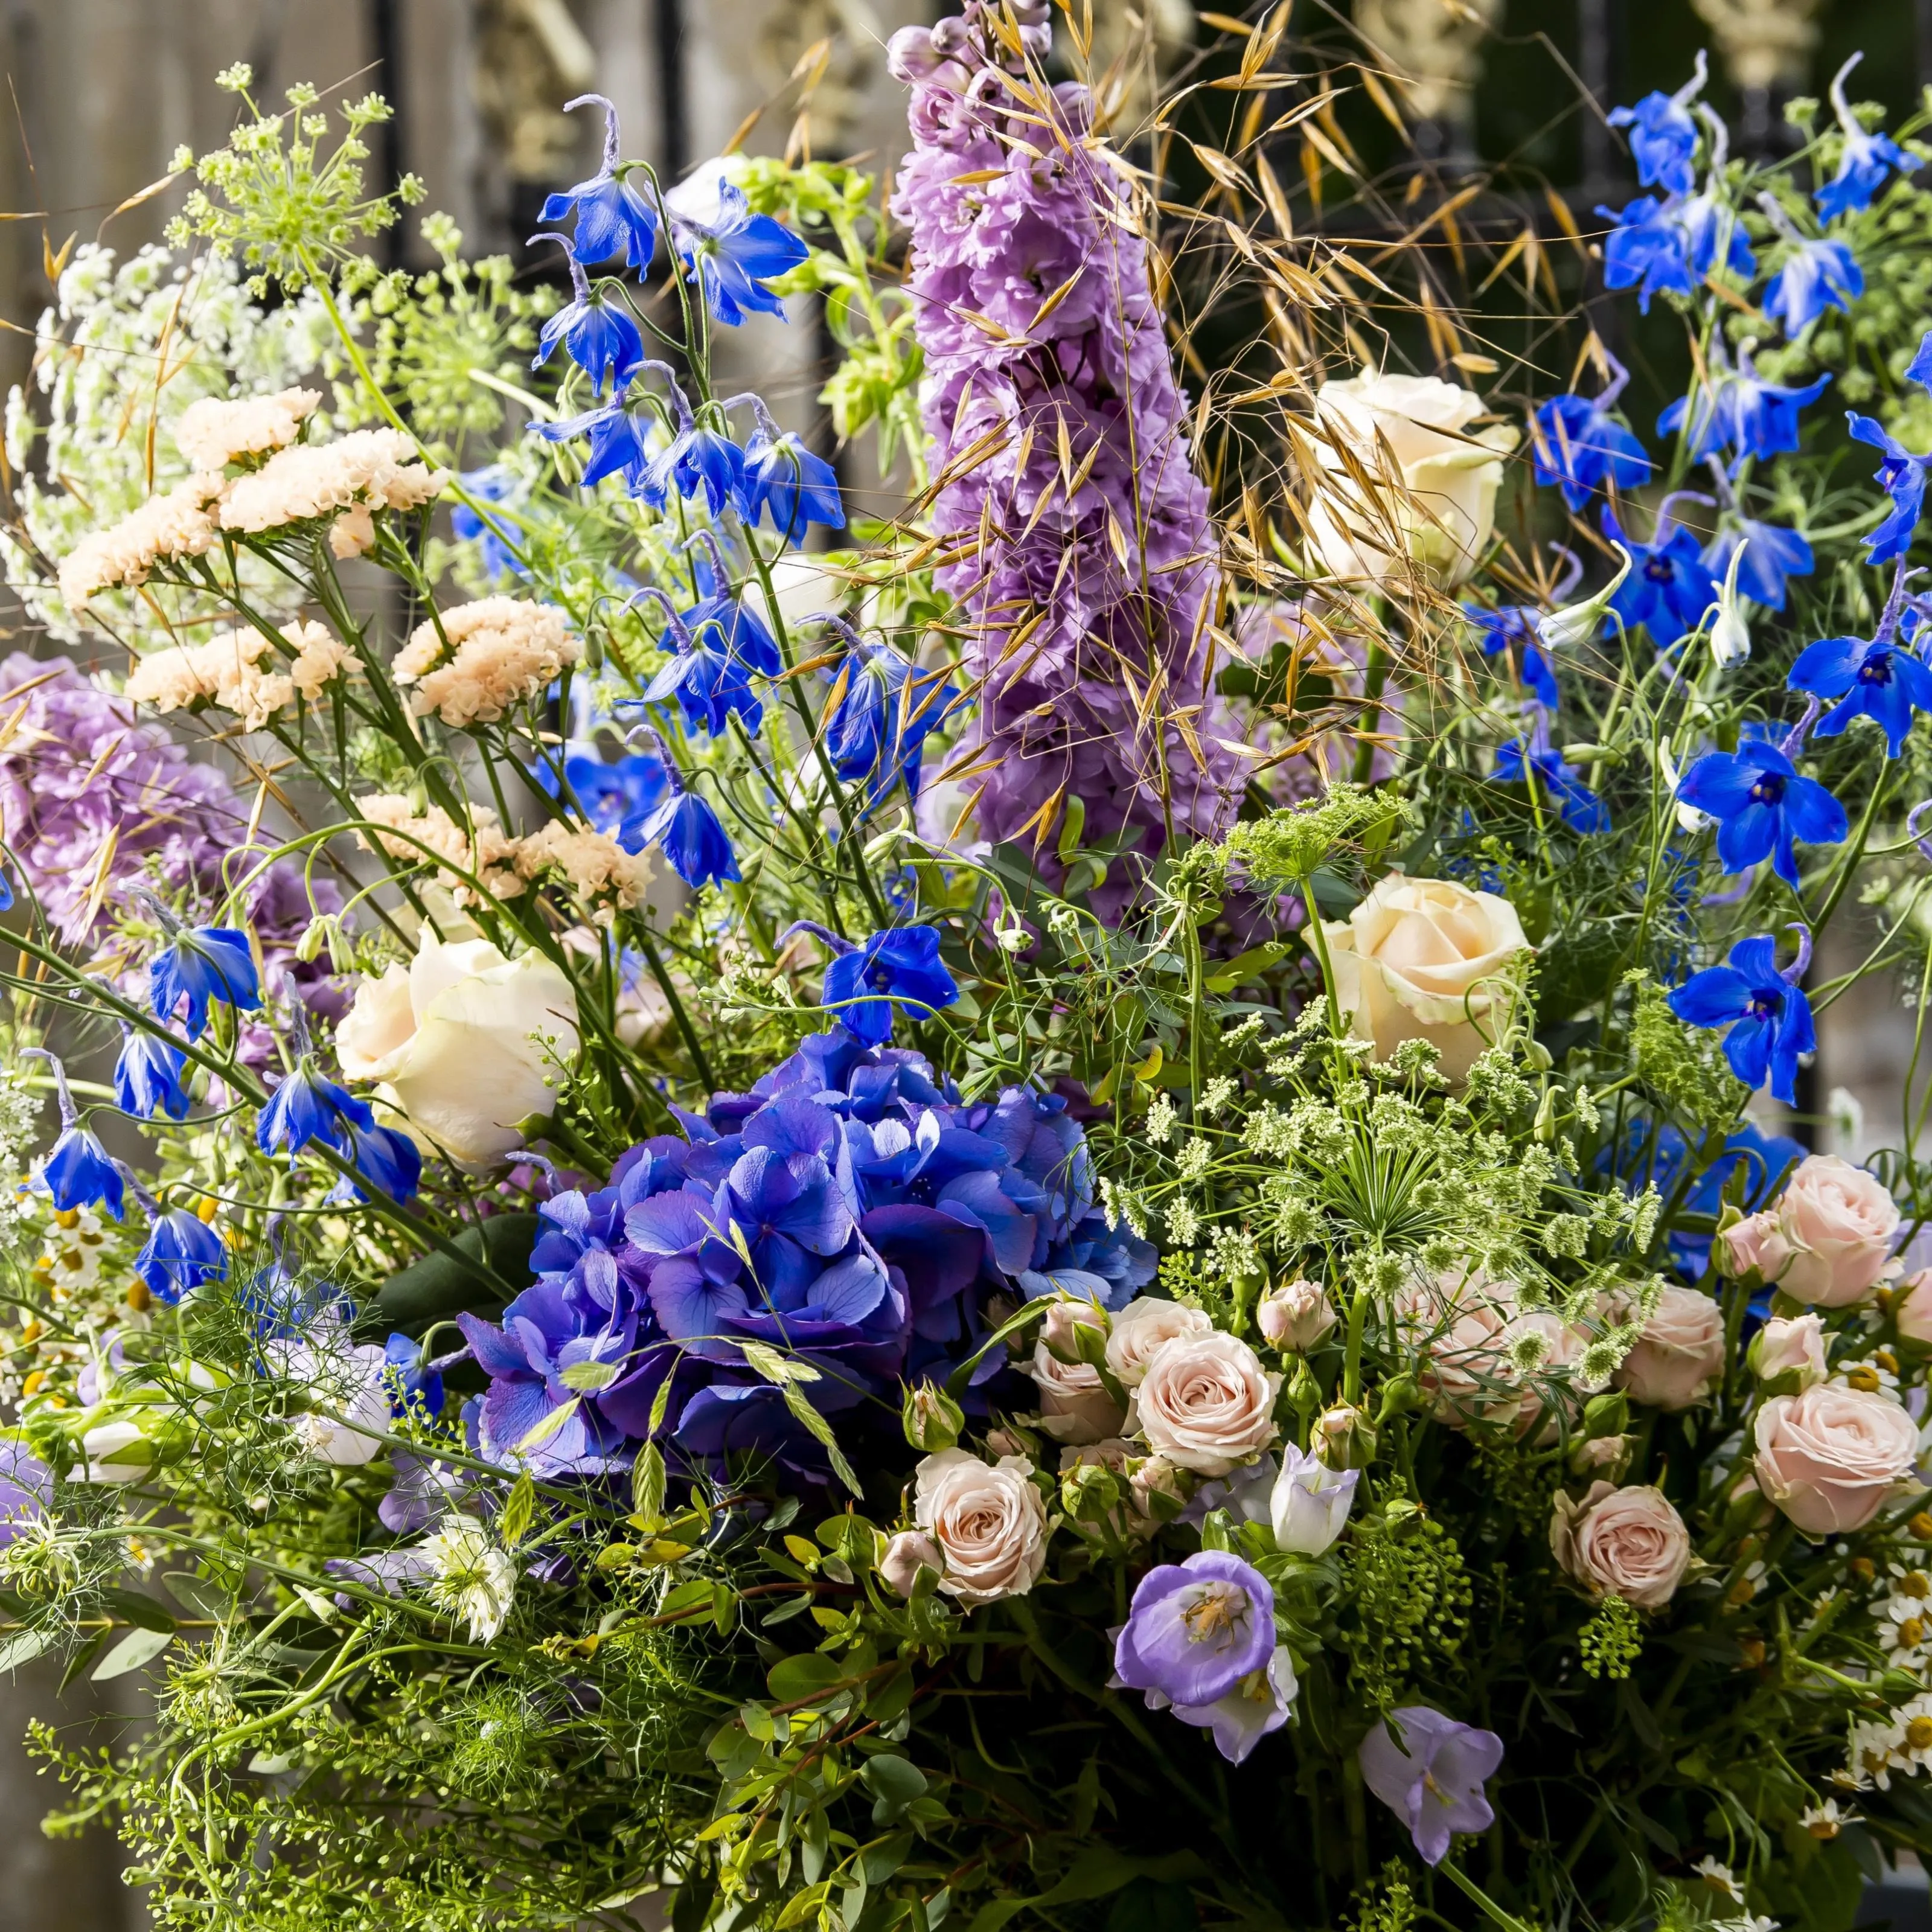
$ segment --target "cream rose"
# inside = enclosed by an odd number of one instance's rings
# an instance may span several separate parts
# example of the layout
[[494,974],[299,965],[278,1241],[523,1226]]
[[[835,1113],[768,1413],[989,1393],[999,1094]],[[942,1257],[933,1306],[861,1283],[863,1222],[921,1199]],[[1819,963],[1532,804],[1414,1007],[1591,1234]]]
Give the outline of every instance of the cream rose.
[[1484,400],[1467,388],[1434,378],[1382,374],[1365,370],[1356,376],[1324,382],[1316,394],[1317,434],[1307,440],[1324,477],[1308,512],[1309,526],[1323,566],[1337,577],[1382,578],[1413,566],[1440,589],[1450,589],[1469,576],[1490,543],[1504,456],[1516,445],[1517,431],[1496,424],[1472,433],[1468,426],[1486,410]]
[[1214,1330],[1172,1338],[1155,1352],[1130,1402],[1129,1432],[1138,1432],[1154,1453],[1199,1474],[1222,1476],[1271,1447],[1278,1437],[1272,1411],[1281,1378],[1265,1370],[1252,1349],[1235,1336]]
[[1335,1325],[1338,1318],[1321,1286],[1312,1282],[1299,1279],[1272,1289],[1264,1295],[1256,1310],[1256,1324],[1264,1340],[1276,1348],[1304,1353],[1316,1347]]
[[1906,1276],[1899,1285],[1894,1313],[1898,1334],[1903,1339],[1924,1345],[1932,1345],[1932,1268],[1926,1268]]
[[1508,970],[1529,945],[1516,912],[1507,900],[1448,880],[1415,879],[1394,872],[1382,878],[1346,922],[1324,922],[1323,932],[1334,970],[1337,1001],[1352,1017],[1354,1036],[1372,1042],[1377,1059],[1386,1060],[1405,1040],[1424,1039],[1439,1048],[1444,1075],[1462,1079],[1480,1054],[1508,1030],[1516,992]]
[[1580,1502],[1559,1491],[1550,1528],[1551,1550],[1565,1571],[1595,1598],[1614,1594],[1638,1609],[1655,1610],[1670,1602],[1682,1579],[1692,1556],[1689,1535],[1680,1515],[1659,1490],[1646,1485],[1618,1488],[1599,1480]]
[[1668,1411],[1681,1411],[1705,1400],[1722,1376],[1726,1358],[1724,1320],[1722,1310],[1712,1298],[1682,1286],[1666,1286],[1647,1325],[1617,1372],[1615,1381],[1636,1401]]
[[969,1607],[1029,1591],[1045,1567],[1046,1528],[1046,1510],[1026,1459],[1008,1456],[991,1467],[966,1451],[954,1448],[924,1457],[915,1472],[915,1522],[937,1542],[945,1560],[939,1588]]
[[1875,1177],[1835,1156],[1811,1155],[1799,1163],[1772,1212],[1772,1226],[1762,1232],[1750,1254],[1763,1277],[1796,1299],[1814,1306],[1837,1308],[1858,1300],[1877,1284],[1890,1259],[1901,1218],[1895,1202]]
[[484,1166],[523,1144],[519,1120],[550,1111],[560,1074],[578,1048],[577,1010],[574,991],[566,975],[540,954],[528,952],[512,962],[483,939],[446,944],[426,934],[410,966],[392,965],[379,980],[364,979],[335,1036],[341,1070],[350,1080],[379,1082],[379,1097],[395,1109],[417,1142],[468,1166]]
[[1091,1303],[1070,1299],[1055,1302],[1048,1310],[1028,1370],[1039,1390],[1042,1432],[1063,1444],[1088,1444],[1118,1435],[1124,1420],[1122,1411],[1104,1386],[1097,1368],[1087,1361],[1060,1359],[1075,1352],[1075,1330],[1083,1328],[1107,1330],[1107,1317]]
[[1890,1500],[1907,1492],[1917,1450],[1917,1428],[1905,1408],[1884,1395],[1826,1384],[1792,1396],[1774,1397],[1761,1407],[1755,1422],[1756,1478],[1762,1492],[1800,1529],[1817,1537],[1862,1528]]
[[1202,1310],[1154,1297],[1140,1296],[1114,1316],[1106,1352],[1108,1366],[1124,1388],[1138,1388],[1154,1354],[1167,1342],[1182,1336],[1208,1333],[1214,1324]]

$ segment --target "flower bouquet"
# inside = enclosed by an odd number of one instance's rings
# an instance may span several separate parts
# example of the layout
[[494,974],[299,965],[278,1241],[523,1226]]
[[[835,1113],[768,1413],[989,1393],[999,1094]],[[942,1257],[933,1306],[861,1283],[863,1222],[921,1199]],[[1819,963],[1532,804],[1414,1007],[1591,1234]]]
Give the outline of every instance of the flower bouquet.
[[[1520,356],[1519,395],[1398,368],[1496,374],[1475,286],[1452,316],[1418,249],[1351,254],[1332,196],[1367,168],[1326,84],[1288,116],[1305,148],[1292,197],[1268,158],[1286,10],[1222,38],[1164,116],[1152,182],[1108,135],[1080,10],[980,1],[892,42],[913,145],[884,196],[854,168],[724,158],[667,190],[608,132],[600,170],[543,211],[568,290],[528,289],[432,216],[433,272],[380,273],[358,246],[417,196],[364,192],[362,136],[382,104],[256,105],[242,69],[230,145],[198,160],[167,248],[64,255],[32,381],[9,404],[8,577],[55,650],[0,664],[0,854],[9,901],[0,1660],[152,1684],[153,1720],[109,1744],[36,1731],[66,1792],[52,1828],[110,1821],[160,1925],[277,1929],[670,1924],[676,1932],[1292,1927],[1849,1927],[1864,1880],[1932,1836],[1932,1530],[1921,1432],[1932,1334],[1924,1126],[1932,603],[1915,586],[1932,369],[1912,291],[1932,224],[1918,146],[1848,99],[1794,104],[1792,158],[1746,166],[1690,83],[1619,112],[1643,192],[1563,270],[1630,290],[1686,382],[1640,434],[1624,367],[1589,333],[1563,389]],[[842,356],[824,400],[910,494],[867,514],[825,455],[714,378],[720,332],[820,299]],[[1815,1148],[1816,1016],[1902,994],[1916,1017],[1895,1144],[1857,1163]],[[1468,260],[1529,305],[1544,362],[1570,313],[1550,251],[1529,230]]]

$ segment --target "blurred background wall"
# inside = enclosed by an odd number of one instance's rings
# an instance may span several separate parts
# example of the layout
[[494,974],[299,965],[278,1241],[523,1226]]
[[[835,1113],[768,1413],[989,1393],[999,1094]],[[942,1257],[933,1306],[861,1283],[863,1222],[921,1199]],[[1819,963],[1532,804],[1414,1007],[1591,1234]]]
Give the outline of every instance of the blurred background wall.
[[[329,99],[378,89],[400,110],[374,159],[381,174],[416,171],[477,253],[523,253],[544,194],[595,171],[600,117],[561,112],[566,98],[593,89],[615,101],[626,128],[625,149],[674,178],[732,142],[774,153],[802,134],[816,154],[891,166],[904,142],[902,94],[884,70],[884,43],[896,26],[952,10],[938,0],[0,0],[0,210],[20,217],[0,226],[0,388],[19,379],[30,358],[50,259],[71,234],[129,250],[158,238],[175,197],[166,192],[117,214],[117,205],[160,178],[178,146],[205,152],[224,140],[235,107],[213,76],[238,59],[254,67],[257,100],[273,101],[295,80],[314,82]],[[1748,147],[1776,143],[1784,99],[1817,92],[1851,51],[1865,51],[1853,97],[1883,100],[1895,124],[1932,77],[1932,0],[1295,0],[1295,32],[1365,42],[1378,64],[1407,77],[1421,146],[1450,166],[1481,158],[1543,177],[1580,208],[1624,196],[1629,166],[1589,100],[1606,105],[1682,83],[1700,46],[1713,50],[1712,98]],[[51,1842],[38,1823],[55,1796],[20,1744],[30,1717],[109,1734],[139,1715],[87,1684],[57,1697],[57,1666],[0,1681],[0,1932],[122,1932],[145,1922],[136,1898],[119,1884],[118,1850],[104,1832]],[[1893,1137],[1898,1075],[1911,1049],[1909,1015],[1876,1002],[1859,1012],[1834,1007],[1825,1024],[1816,1092],[1844,1096],[1820,1144],[1854,1155]],[[788,326],[757,319],[733,343],[743,370],[802,431],[824,436],[814,402],[825,352],[813,317],[801,313]],[[1190,0],[1092,0],[1100,54],[1150,38],[1172,60],[1183,58],[1197,25]],[[796,70],[826,41],[826,64],[800,128]],[[384,242],[393,262],[424,262],[413,216]],[[1923,1904],[1886,1901],[1875,1912],[1916,1922]]]

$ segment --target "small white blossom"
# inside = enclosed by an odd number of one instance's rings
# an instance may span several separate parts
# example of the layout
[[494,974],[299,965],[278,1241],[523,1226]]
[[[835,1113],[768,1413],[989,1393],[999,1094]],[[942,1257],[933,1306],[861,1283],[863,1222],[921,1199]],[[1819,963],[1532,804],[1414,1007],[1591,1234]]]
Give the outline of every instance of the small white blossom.
[[483,1645],[493,1640],[501,1629],[512,1604],[518,1573],[509,1556],[495,1545],[482,1526],[466,1516],[452,1515],[425,1540],[422,1548],[433,1568],[428,1594],[439,1606],[466,1621],[471,1642]]

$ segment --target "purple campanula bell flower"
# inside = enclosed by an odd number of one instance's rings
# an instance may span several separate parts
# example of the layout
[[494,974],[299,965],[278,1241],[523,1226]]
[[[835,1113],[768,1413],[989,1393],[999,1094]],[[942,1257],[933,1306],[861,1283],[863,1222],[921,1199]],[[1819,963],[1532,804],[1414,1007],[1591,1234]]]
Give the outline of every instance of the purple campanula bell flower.
[[1203,1550],[1175,1564],[1161,1564],[1147,1574],[1136,1588],[1128,1618],[1115,1636],[1115,1672],[1120,1685],[1159,1695],[1174,1705],[1210,1706],[1234,1688],[1241,1678],[1266,1666],[1275,1648],[1273,1589],[1258,1571],[1230,1552]]
[[1432,1867],[1441,1863],[1456,1832],[1474,1833],[1487,1830],[1495,1820],[1483,1786],[1501,1766],[1504,1748],[1497,1734],[1459,1722],[1426,1706],[1400,1707],[1364,1738],[1358,1752],[1363,1775],[1370,1790],[1406,1822],[1418,1853]]
[[758,425],[745,447],[738,506],[748,524],[755,525],[766,514],[790,544],[802,544],[808,525],[816,523],[831,529],[843,528],[846,521],[836,470],[831,464],[809,450],[796,434],[782,432],[761,396],[749,392],[729,399],[724,407],[749,405]]
[[902,776],[914,797],[919,790],[921,748],[928,735],[946,721],[958,704],[959,692],[942,670],[922,670],[890,644],[869,641],[833,614],[820,613],[806,621],[826,623],[838,632],[849,646],[847,656],[830,674],[838,692],[825,728],[826,748],[838,776],[851,784],[869,781],[866,807],[870,811]]
[[687,620],[691,614],[680,614],[662,590],[649,586],[627,599],[626,609],[649,599],[659,604],[666,622],[663,638],[672,655],[658,671],[637,704],[646,706],[676,698],[688,730],[703,730],[713,739],[724,734],[733,714],[742,718],[748,732],[757,732],[763,718],[763,704],[751,682],[752,668],[731,649],[728,632],[711,622],[694,628]]
[[376,1124],[364,1128],[358,1120],[345,1116],[344,1136],[338,1150],[354,1170],[353,1174],[342,1174],[325,1199],[325,1205],[344,1205],[369,1199],[370,1190],[394,1202],[406,1202],[418,1190],[422,1168],[422,1153],[408,1134],[397,1128]]

